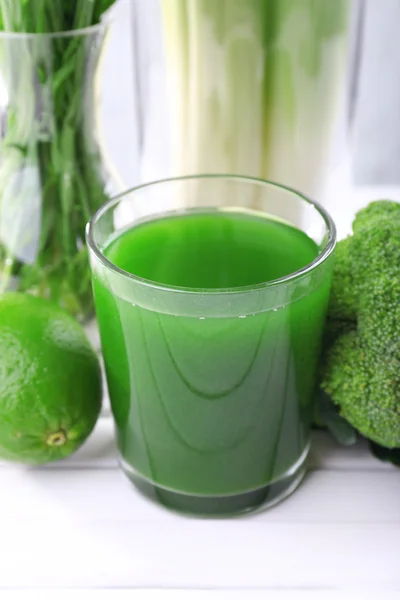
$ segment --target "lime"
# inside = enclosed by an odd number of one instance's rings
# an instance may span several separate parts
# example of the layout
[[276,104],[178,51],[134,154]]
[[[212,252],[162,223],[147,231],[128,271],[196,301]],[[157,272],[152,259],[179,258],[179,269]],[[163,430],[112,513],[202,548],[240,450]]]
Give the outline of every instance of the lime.
[[81,326],[69,315],[54,305],[37,297],[16,293],[7,293],[0,297],[0,458],[36,465],[60,459],[69,455],[76,450],[89,435],[95,424],[101,408],[101,372],[98,358],[91,347]]

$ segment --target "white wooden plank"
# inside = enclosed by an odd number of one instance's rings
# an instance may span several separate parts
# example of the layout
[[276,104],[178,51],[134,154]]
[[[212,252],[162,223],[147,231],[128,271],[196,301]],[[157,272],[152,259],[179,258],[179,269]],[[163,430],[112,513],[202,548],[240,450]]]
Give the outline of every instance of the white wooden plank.
[[[34,590],[2,591],[2,600],[54,600],[55,595],[58,600],[78,600],[115,600],[116,594],[118,599],[141,600],[267,600],[305,600],[376,600],[376,594],[339,591],[304,590],[298,591],[287,591],[271,590],[267,592],[260,590],[222,590],[154,589],[102,589],[74,589],[64,590],[57,588],[49,589],[37,588]],[[398,592],[384,592],[379,596],[379,600],[399,600]]]
[[[155,501],[145,498],[125,477],[119,470],[36,470],[4,469],[0,471],[0,523],[9,519],[32,520],[45,519],[54,524],[61,520],[72,522],[90,522],[94,521],[156,523],[163,524],[176,523],[177,527],[187,519],[165,509]],[[288,499],[272,509],[247,517],[243,520],[269,524],[276,523],[375,523],[400,525],[400,474],[384,470],[380,472],[321,471],[311,471],[302,486]],[[204,522],[216,522],[212,519]]]
[[[364,470],[394,470],[400,474],[400,470],[395,469],[392,465],[380,461],[372,455],[365,440],[360,441],[353,446],[347,447],[338,444],[327,432],[315,431],[312,436],[312,443],[309,461],[310,468],[317,469]],[[117,453],[114,441],[114,428],[112,418],[105,416],[99,420],[95,431],[85,445],[74,455],[65,461],[52,465],[52,468],[59,468],[76,466],[81,468],[92,466],[98,468],[102,466],[109,468],[118,464]]]
[[[320,431],[314,431],[312,437],[313,441],[309,459],[310,468],[317,469],[380,470],[384,469],[393,470],[393,466],[378,460],[370,453],[366,441],[361,441],[350,447],[341,446],[327,433]],[[98,468],[102,466],[109,468],[117,465],[118,461],[114,440],[114,427],[111,417],[105,417],[100,418],[95,431],[85,445],[74,455],[65,461],[52,465],[51,468],[59,468],[76,466],[81,468],[92,466]]]
[[100,87],[99,94],[100,102],[97,123],[97,135],[107,170],[110,176],[113,193],[121,192],[138,183],[139,167],[138,121],[136,108],[135,67],[133,60],[132,34],[130,20],[130,0],[119,0],[112,10],[112,17],[114,22],[103,59],[99,80]]
[[309,460],[309,464],[311,468],[327,469],[354,470],[380,470],[385,469],[392,470],[396,470],[391,464],[380,461],[372,455],[365,440],[361,440],[353,446],[346,447],[337,443],[330,434],[322,431],[314,431],[312,438],[312,443]]
[[68,586],[85,587],[155,587],[168,588],[263,589],[295,591],[299,589],[365,591],[371,592],[400,591],[399,558],[398,552],[400,526],[387,525],[287,524],[247,520],[214,522],[208,527],[203,521],[183,520],[178,527],[176,522],[161,523],[105,522],[72,524],[61,519],[57,525],[49,521],[25,522],[11,519],[1,524],[0,569],[1,586],[7,588],[19,582],[26,587],[59,587]]
[[[309,461],[310,468],[317,469],[356,470],[375,470],[379,471],[386,470],[400,472],[391,465],[378,460],[369,452],[366,441],[360,442],[350,447],[339,446],[329,434],[317,430],[313,435],[313,441]],[[47,466],[48,469],[79,468],[118,468],[118,459],[114,439],[114,428],[112,418],[106,416],[100,418],[93,433],[85,444],[73,455],[67,459]],[[0,462],[0,467],[10,467],[10,463]]]
[[[400,18],[400,6],[397,0],[386,0],[384,4],[385,10],[379,10],[382,6],[374,0],[363,1],[365,12],[365,16],[362,37],[362,57],[359,67],[357,101],[351,139],[352,143],[354,180],[358,183],[370,184],[381,183],[400,183],[398,164],[395,157],[398,155],[400,138],[395,124],[398,120],[398,108],[400,100],[400,86],[397,78],[392,77],[398,66],[400,42],[396,26]],[[377,88],[380,93],[375,94]]]

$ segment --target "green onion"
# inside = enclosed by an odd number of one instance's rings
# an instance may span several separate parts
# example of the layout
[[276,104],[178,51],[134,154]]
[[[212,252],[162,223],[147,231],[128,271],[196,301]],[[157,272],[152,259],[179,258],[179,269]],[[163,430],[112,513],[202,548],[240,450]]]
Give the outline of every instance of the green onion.
[[305,193],[313,193],[325,162],[339,104],[345,70],[351,0],[162,0],[163,22],[166,49],[168,94],[172,112],[171,133],[175,173],[221,172],[246,174],[279,181],[296,187]]
[[92,312],[93,306],[87,251],[84,242],[85,223],[105,199],[105,185],[100,158],[93,131],[92,87],[104,31],[100,29],[74,36],[75,30],[88,28],[99,23],[102,15],[116,0],[0,0],[0,29],[5,32],[36,34],[66,33],[62,35],[9,36],[0,34],[0,70],[3,93],[7,95],[7,116],[0,148],[0,293],[14,284],[21,290],[51,298],[80,318],[84,318]]

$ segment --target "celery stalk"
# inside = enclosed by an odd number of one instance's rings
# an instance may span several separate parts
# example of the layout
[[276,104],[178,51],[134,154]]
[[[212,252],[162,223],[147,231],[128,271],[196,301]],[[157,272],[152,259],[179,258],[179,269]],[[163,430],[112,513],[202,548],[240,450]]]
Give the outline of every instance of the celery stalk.
[[305,193],[314,193],[325,164],[339,103],[340,92],[345,72],[348,24],[352,0],[162,0],[169,100],[171,108],[171,138],[173,142],[173,170],[175,174],[210,172],[238,173],[275,180],[298,188]]

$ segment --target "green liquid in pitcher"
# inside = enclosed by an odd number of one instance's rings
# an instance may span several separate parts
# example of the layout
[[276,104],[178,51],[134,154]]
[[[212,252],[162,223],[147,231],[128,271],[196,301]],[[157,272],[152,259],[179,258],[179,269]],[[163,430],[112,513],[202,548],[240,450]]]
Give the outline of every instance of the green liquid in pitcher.
[[[166,492],[165,502],[169,503],[168,490],[195,498],[220,498],[251,493],[285,477],[307,451],[318,355],[330,284],[330,268],[317,284],[292,283],[283,296],[287,301],[271,310],[254,309],[233,315],[230,294],[226,294],[226,314],[196,314],[196,296],[182,298],[182,292],[175,292],[176,311],[161,302],[155,310],[151,298],[160,290],[148,288],[148,301],[144,302],[94,273],[96,304],[113,413],[116,421],[118,446],[125,466]],[[162,285],[189,288],[211,295],[218,290],[260,284],[291,274],[312,262],[319,253],[318,247],[306,234],[283,222],[268,219],[252,212],[218,211],[189,211],[185,213],[170,213],[163,218],[146,221],[110,240],[103,252],[109,261],[127,272]],[[279,294],[279,284],[269,294]]]

